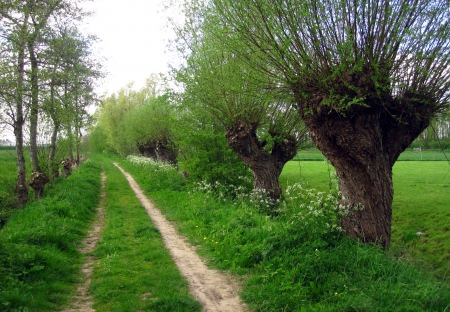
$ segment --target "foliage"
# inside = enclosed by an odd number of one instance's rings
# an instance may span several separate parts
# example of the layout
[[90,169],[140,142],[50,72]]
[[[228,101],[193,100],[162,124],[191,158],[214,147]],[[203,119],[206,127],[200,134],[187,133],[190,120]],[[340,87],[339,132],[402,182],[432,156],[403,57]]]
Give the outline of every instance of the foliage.
[[[194,118],[186,118],[185,123],[190,123],[189,127],[184,127],[185,131],[179,134],[180,157],[180,166],[184,172],[188,173],[189,181],[198,182],[206,182],[212,184],[217,182],[227,185],[233,185],[247,187],[251,187],[251,173],[248,168],[237,156],[228,145],[224,136],[222,127],[215,125],[210,125],[197,123]],[[240,178],[245,177],[245,179]]]
[[115,152],[124,156],[138,153],[137,144],[147,143],[148,140],[155,140],[163,141],[162,138],[167,138],[171,143],[172,128],[175,121],[172,112],[172,105],[169,100],[167,94],[162,94],[164,91],[164,81],[153,74],[147,81],[146,85],[139,91],[133,90],[133,84],[128,85],[117,92],[102,99],[101,105],[96,114],[98,123],[96,127],[101,127],[101,131],[106,137],[106,145],[115,150]]
[[98,126],[94,127],[90,133],[89,136],[90,149],[94,152],[98,153],[102,153],[104,152],[111,153],[115,151],[106,143],[107,137],[104,130],[99,124]]
[[0,232],[0,305],[4,311],[54,311],[59,310],[73,290],[73,284],[77,279],[79,272],[80,256],[76,249],[85,234],[99,200],[100,188],[100,165],[91,161],[86,161],[83,166],[68,178],[57,183],[40,202],[35,202],[16,212]]
[[178,171],[176,167],[168,163],[152,160],[154,159],[130,155],[126,158],[128,162],[136,167],[139,167],[149,173],[147,178],[149,183],[151,183],[152,187],[157,190],[169,189],[174,190],[181,190],[185,184],[185,180],[182,174]]

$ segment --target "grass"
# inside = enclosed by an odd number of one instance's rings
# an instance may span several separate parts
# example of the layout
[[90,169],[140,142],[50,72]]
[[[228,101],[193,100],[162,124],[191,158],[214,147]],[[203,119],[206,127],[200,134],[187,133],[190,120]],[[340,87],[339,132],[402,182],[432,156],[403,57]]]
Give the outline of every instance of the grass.
[[30,203],[23,209],[16,211],[0,232],[0,311],[56,311],[67,302],[69,296],[74,290],[75,284],[78,280],[81,257],[76,248],[85,235],[99,200],[100,186],[100,167],[92,162],[86,162],[81,168],[68,178],[60,181],[47,191],[44,198],[37,202]]
[[[433,149],[428,150],[424,150],[417,152],[412,149],[407,149],[399,156],[398,160],[401,161],[448,161],[450,158],[450,150],[445,150],[445,151]],[[327,159],[323,155],[319,150],[315,148],[300,150],[295,157],[294,160],[312,161],[323,160]]]
[[[311,201],[317,201],[318,195],[309,195],[306,189],[301,196],[308,206],[291,204],[288,209],[282,209],[277,217],[269,217],[249,201],[230,200],[192,191],[188,186],[184,186],[179,174],[179,182],[160,187],[161,182],[157,174],[148,172],[143,166],[133,165],[125,160],[120,162],[132,174],[167,217],[177,223],[180,232],[194,244],[199,245],[198,250],[213,266],[242,276],[245,280],[241,295],[254,311],[443,311],[450,306],[450,290],[447,284],[433,277],[408,261],[399,261],[374,246],[360,244],[344,237],[336,231],[324,230],[326,218],[318,205],[313,207],[318,217],[308,211]],[[316,177],[309,182],[312,187],[317,183],[328,187],[328,166],[323,162],[308,163],[301,166],[301,178]],[[295,175],[299,172],[298,163],[294,163],[295,172],[287,180],[294,182]],[[313,172],[316,164],[320,174]],[[175,171],[172,180],[176,180]],[[303,200],[294,200],[298,203]]]
[[103,161],[107,177],[106,184],[107,197],[106,202],[106,224],[101,239],[97,245],[95,256],[98,261],[95,267],[90,289],[95,301],[94,308],[98,311],[196,311],[201,311],[201,305],[189,295],[187,283],[178,271],[169,253],[165,248],[158,230],[152,223],[145,210],[141,205],[122,174],[110,161]]
[[15,196],[16,178],[17,174],[16,153],[15,149],[10,147],[0,147],[0,215],[0,229],[12,214],[14,208],[16,204]]

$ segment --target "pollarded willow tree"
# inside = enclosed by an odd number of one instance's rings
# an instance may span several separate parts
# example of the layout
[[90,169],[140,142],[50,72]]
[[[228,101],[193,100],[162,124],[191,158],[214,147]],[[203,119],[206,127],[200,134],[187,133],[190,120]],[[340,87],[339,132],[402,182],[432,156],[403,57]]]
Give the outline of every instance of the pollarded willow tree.
[[177,164],[177,148],[175,142],[175,136],[174,125],[176,122],[175,111],[174,107],[170,102],[167,94],[148,98],[139,106],[135,107],[123,121],[123,124],[127,125],[127,136],[129,140],[137,145],[140,152],[143,156],[152,158],[159,161],[169,163],[174,165]]
[[[376,242],[386,246],[390,244],[392,203],[393,197],[392,168],[400,153],[427,127],[434,116],[449,106],[450,68],[450,3],[445,0],[406,0],[399,1],[377,0],[308,0],[304,1],[288,0],[211,0],[211,6],[221,18],[221,27],[239,35],[238,40],[212,28],[204,30],[215,34],[227,49],[251,63],[260,73],[280,82],[294,93],[299,112],[317,146],[336,168],[343,198],[341,202],[350,209],[342,224],[347,235],[368,242]],[[272,71],[266,71],[268,65]],[[254,54],[259,56],[255,61]]]
[[[278,180],[284,165],[296,155],[299,147],[306,137],[306,131],[296,108],[293,93],[280,92],[281,86],[277,84],[268,77],[262,75],[246,62],[244,62],[231,51],[224,49],[222,44],[214,34],[202,31],[210,27],[219,32],[218,24],[213,18],[214,14],[209,15],[211,20],[199,18],[198,13],[210,14],[207,7],[202,11],[192,6],[193,11],[186,11],[191,15],[183,31],[179,30],[182,46],[187,47],[186,60],[186,65],[178,71],[178,80],[184,84],[185,90],[185,101],[191,107],[191,111],[212,116],[215,123],[221,124],[225,129],[225,134],[228,144],[240,159],[251,169],[253,176],[253,186],[255,190],[264,190],[268,197],[276,201],[280,198],[282,191]],[[226,37],[233,37],[224,26],[222,35]],[[270,71],[270,67],[265,68]]]

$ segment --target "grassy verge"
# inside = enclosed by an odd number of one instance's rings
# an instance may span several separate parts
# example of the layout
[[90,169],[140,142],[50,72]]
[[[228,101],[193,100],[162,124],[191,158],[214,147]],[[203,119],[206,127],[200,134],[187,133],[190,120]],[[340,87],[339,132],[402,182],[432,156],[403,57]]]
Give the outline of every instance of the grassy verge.
[[108,160],[103,160],[105,171],[107,176],[106,185],[106,220],[105,229],[94,253],[98,261],[95,267],[90,288],[95,303],[94,308],[98,311],[176,311],[184,312],[201,310],[201,305],[189,296],[187,282],[183,279],[163,244],[159,231],[155,228],[146,212],[139,202],[122,173]]
[[21,210],[16,212],[0,232],[0,311],[55,311],[65,304],[73,291],[79,276],[79,270],[81,257],[76,248],[85,235],[99,200],[100,188],[100,166],[88,160],[83,166],[68,178],[57,183],[47,191],[44,198],[37,202],[31,203]]
[[[254,201],[213,197],[209,192],[193,191],[176,171],[152,168],[121,161],[122,165],[131,173],[170,220],[176,221],[180,232],[194,244],[198,245],[198,251],[207,258],[211,265],[246,277],[242,297],[254,311],[444,311],[450,307],[450,290],[447,284],[428,275],[415,266],[393,259],[374,246],[362,245],[344,237],[331,224],[337,220],[331,212],[333,203],[332,195],[315,193],[299,186],[284,189],[290,194],[277,217],[268,217]],[[326,166],[324,173],[329,174]]]

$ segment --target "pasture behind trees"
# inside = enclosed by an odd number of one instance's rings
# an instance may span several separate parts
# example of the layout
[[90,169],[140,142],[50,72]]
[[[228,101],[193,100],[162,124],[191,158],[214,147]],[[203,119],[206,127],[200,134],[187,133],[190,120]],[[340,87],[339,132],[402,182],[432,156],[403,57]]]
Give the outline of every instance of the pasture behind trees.
[[449,2],[444,0],[440,1],[423,0],[419,1],[329,1],[325,0],[297,1],[245,1],[213,0],[209,1],[187,1],[188,10],[196,10],[201,19],[187,19],[187,23],[203,25],[201,33],[214,36],[221,47],[243,60],[265,77],[270,77],[281,85],[287,93],[294,93],[298,111],[316,145],[336,168],[343,196],[342,204],[356,208],[343,221],[343,227],[349,236],[388,246],[390,241],[393,191],[392,180],[392,167],[399,156],[429,124],[431,120],[449,107],[450,65],[450,24],[448,18]]

